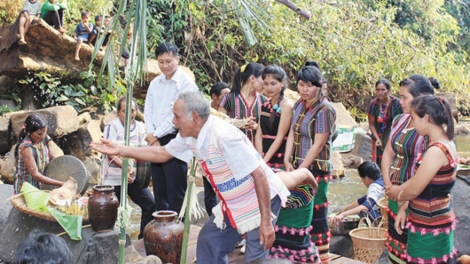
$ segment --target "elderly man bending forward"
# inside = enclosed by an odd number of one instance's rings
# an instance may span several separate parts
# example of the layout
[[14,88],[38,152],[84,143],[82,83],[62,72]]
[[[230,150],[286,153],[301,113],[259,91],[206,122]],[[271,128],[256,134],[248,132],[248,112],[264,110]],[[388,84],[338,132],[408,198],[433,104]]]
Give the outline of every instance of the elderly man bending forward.
[[101,143],[92,143],[91,148],[110,155],[119,155],[147,161],[162,163],[174,157],[188,162],[192,157],[196,157],[207,178],[220,199],[220,203],[213,209],[213,214],[205,224],[199,234],[197,246],[197,263],[228,263],[227,255],[234,250],[236,244],[241,238],[242,234],[246,233],[247,241],[245,256],[245,263],[258,259],[266,258],[268,254],[267,250],[273,243],[275,238],[273,225],[281,207],[290,193],[286,186],[294,186],[304,180],[316,186],[312,175],[306,169],[282,174],[283,180],[271,170],[257,153],[252,144],[240,130],[221,119],[210,115],[210,103],[201,92],[188,92],[180,94],[174,105],[174,117],[173,122],[179,133],[176,138],[164,146],[151,146],[144,149],[122,146],[110,141],[103,139]]

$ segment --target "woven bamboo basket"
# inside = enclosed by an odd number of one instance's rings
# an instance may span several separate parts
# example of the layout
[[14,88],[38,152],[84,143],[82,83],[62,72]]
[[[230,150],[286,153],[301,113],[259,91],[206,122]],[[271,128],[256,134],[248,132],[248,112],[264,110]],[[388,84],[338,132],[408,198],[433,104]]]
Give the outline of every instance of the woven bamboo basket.
[[378,207],[379,206],[382,219],[383,225],[384,228],[388,228],[388,211],[387,213],[388,205],[388,199],[384,197],[380,199],[379,199],[377,203]]
[[[52,214],[32,209],[27,207],[23,194],[19,194],[10,198],[10,201],[13,206],[19,211],[25,214],[34,216],[41,219],[53,222],[57,222],[57,221]],[[83,222],[84,222],[88,223],[89,221],[88,217],[83,217]]]
[[[349,232],[351,238],[353,243],[354,259],[367,263],[373,263],[380,257],[383,252],[385,248],[386,234],[386,229],[381,228],[383,222],[377,227],[370,227],[370,222],[366,217],[369,227],[362,227],[354,229]],[[363,217],[358,225],[361,226],[364,218]]]

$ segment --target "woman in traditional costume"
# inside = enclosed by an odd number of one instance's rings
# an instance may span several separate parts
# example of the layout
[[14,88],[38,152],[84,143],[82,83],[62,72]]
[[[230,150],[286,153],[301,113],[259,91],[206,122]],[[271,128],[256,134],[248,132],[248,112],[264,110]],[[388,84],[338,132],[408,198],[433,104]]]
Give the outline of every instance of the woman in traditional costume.
[[[411,103],[413,99],[419,96],[429,94],[434,94],[434,88],[439,88],[439,83],[433,77],[431,80],[421,75],[414,75],[400,82],[400,103],[404,114],[397,116],[392,125],[390,137],[383,154],[381,168],[385,187],[389,188],[393,185],[400,186],[408,180],[414,175],[417,157],[422,151],[427,143],[424,137],[419,135],[414,126],[414,121],[411,117]],[[392,263],[406,263],[405,252],[407,241],[407,230],[401,233],[397,233],[394,227],[395,223],[395,218],[398,212],[398,203],[390,198],[388,204],[389,211],[388,218],[388,228],[386,245],[389,253],[389,261]]]
[[376,97],[371,101],[367,111],[369,124],[369,128],[371,132],[373,141],[372,142],[372,160],[374,161],[380,166],[383,151],[388,141],[392,122],[394,117],[402,113],[402,110],[400,106],[399,99],[391,95],[391,85],[389,81],[385,79],[381,79],[376,82],[375,87]]
[[[412,102],[411,114],[415,129],[421,136],[426,136],[429,140],[429,144],[418,156],[416,167],[417,171],[413,177],[401,185],[395,185],[387,187],[387,195],[399,203],[399,211],[394,222],[394,229],[399,234],[408,232],[408,239],[405,253],[406,263],[450,263],[457,253],[454,247],[453,238],[455,227],[455,215],[452,208],[450,193],[455,182],[457,165],[456,160],[456,148],[453,142],[454,134],[454,126],[451,108],[447,100],[431,95],[425,95],[415,98]],[[404,231],[405,225],[408,231]]]
[[297,86],[301,99],[294,104],[292,121],[286,145],[286,151],[284,159],[285,169],[289,171],[300,168],[306,168],[315,176],[318,183],[318,190],[315,195],[314,204],[313,217],[309,219],[313,228],[310,232],[311,242],[318,248],[320,257],[322,263],[329,263],[329,249],[330,233],[327,220],[328,206],[327,194],[330,177],[331,164],[329,160],[330,158],[330,149],[332,137],[334,130],[336,114],[330,102],[321,96],[321,88],[324,83],[323,77],[319,69],[313,66],[305,66],[299,72],[297,76]]
[[[284,97],[284,93],[286,86],[287,76],[284,70],[280,67],[276,65],[270,65],[263,70],[262,75],[265,94],[268,96],[268,100],[262,105],[260,119],[257,127],[255,143],[256,148],[263,158],[267,165],[276,171],[285,169],[283,162],[287,137],[291,123],[293,104],[290,100]],[[281,209],[275,227],[276,239],[270,250],[270,258],[274,258],[287,259],[294,262],[311,263],[319,263],[318,249],[311,243],[309,231],[312,229],[311,224],[313,209],[313,195],[312,186],[305,181],[289,189],[291,193],[286,203],[286,207]]]
[[231,91],[231,92],[220,99],[218,111],[227,114],[230,118],[239,119],[246,119],[247,123],[241,129],[247,136],[251,142],[253,142],[256,129],[261,111],[261,107],[267,100],[267,98],[259,93],[263,88],[261,73],[264,68],[261,64],[251,62],[243,66],[236,70]]

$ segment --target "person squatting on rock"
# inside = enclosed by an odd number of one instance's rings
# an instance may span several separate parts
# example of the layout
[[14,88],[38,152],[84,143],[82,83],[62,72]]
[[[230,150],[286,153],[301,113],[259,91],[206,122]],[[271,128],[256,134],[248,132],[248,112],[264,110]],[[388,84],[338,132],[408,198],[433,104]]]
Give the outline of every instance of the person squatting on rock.
[[[147,134],[145,139],[150,146],[164,146],[176,137],[177,130],[172,122],[174,115],[172,110],[174,102],[176,101],[179,94],[186,91],[197,91],[199,90],[195,83],[183,70],[179,65],[178,49],[174,44],[168,43],[161,43],[155,50],[155,54],[162,74],[152,80],[149,86],[145,102],[144,116]],[[156,162],[151,165],[153,189],[157,210],[171,210],[176,212],[180,212],[182,206],[187,185],[187,163],[177,158],[173,158],[165,162]]]
[[19,19],[19,37],[18,44],[21,45],[25,45],[27,44],[24,38],[24,37],[27,32],[33,21],[33,20],[38,19],[40,18],[41,10],[41,5],[38,0],[25,0],[23,6],[23,8],[20,14]]
[[35,187],[40,189],[42,183],[62,187],[63,182],[52,179],[43,174],[46,167],[50,161],[54,159],[54,154],[50,151],[50,147],[49,143],[53,140],[47,135],[47,128],[48,124],[46,119],[41,115],[37,113],[33,113],[27,117],[19,136],[19,142],[15,148],[16,168],[14,176],[15,180],[14,185],[14,190],[15,194],[21,193],[20,192],[23,182],[27,182]]
[[[152,214],[156,211],[155,201],[148,187],[140,188],[134,181],[136,176],[135,172],[137,168],[137,161],[131,159],[128,169],[128,186],[127,193],[133,202],[137,204],[142,210],[139,239],[143,237],[145,227],[153,218]],[[110,155],[103,155],[102,165],[104,178],[103,184],[114,186],[114,191],[119,200],[120,199],[122,167],[122,160],[120,156]],[[125,128],[124,129],[126,108],[126,97],[122,97],[118,102],[117,107],[117,113],[118,117],[110,122],[104,129],[104,138],[119,142],[124,142]],[[138,111],[136,102],[132,99],[130,118],[129,141],[130,145],[135,146],[139,146],[146,145],[145,138],[146,134],[144,124],[134,119]]]
[[155,145],[143,149],[120,145],[114,142],[104,139],[100,142],[92,142],[91,147],[96,150],[109,155],[120,155],[137,159],[161,163],[176,157],[186,162],[195,157],[221,201],[213,210],[213,214],[204,225],[199,234],[197,245],[197,263],[210,263],[219,264],[228,262],[227,254],[233,251],[237,242],[241,239],[242,235],[246,233],[247,241],[245,257],[245,262],[268,257],[268,249],[273,243],[275,238],[273,225],[280,208],[285,202],[289,192],[286,187],[292,187],[305,180],[311,184],[315,184],[315,180],[310,172],[305,169],[297,170],[289,173],[285,172],[276,174],[264,162],[244,133],[220,118],[210,115],[210,103],[202,92],[187,92],[180,94],[173,107],[174,116],[173,122],[178,131],[178,135],[164,146]]

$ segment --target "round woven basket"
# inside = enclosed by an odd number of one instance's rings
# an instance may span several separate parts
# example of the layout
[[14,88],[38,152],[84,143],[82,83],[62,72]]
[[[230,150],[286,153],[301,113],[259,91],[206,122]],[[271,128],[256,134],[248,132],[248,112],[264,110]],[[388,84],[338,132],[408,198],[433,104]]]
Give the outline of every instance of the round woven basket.
[[[26,214],[34,216],[41,219],[53,222],[57,222],[57,221],[53,216],[52,214],[35,210],[27,207],[23,194],[19,194],[10,198],[11,204],[19,211]],[[89,222],[89,221],[88,217],[84,217],[82,222]]]
[[385,248],[386,234],[386,229],[379,227],[362,227],[360,228],[354,229],[349,232],[351,238],[353,243],[354,255],[354,259],[367,263],[373,263],[380,257],[383,252]]
[[380,199],[379,199],[377,203],[378,207],[379,206],[382,219],[383,225],[382,225],[383,227],[388,228],[388,211],[387,213],[388,205],[388,199],[384,197]]

